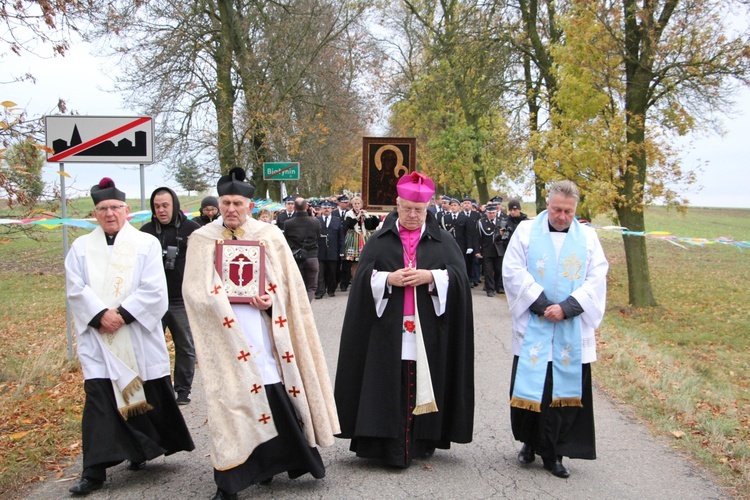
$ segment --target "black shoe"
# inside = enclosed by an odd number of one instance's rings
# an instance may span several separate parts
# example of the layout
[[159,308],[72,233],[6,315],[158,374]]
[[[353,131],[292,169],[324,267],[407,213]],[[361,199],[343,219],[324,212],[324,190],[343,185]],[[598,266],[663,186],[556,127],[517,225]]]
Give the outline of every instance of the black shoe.
[[177,405],[186,405],[190,403],[191,401],[189,392],[180,392],[182,393],[178,393],[176,400]]
[[328,296],[331,297],[335,297],[335,293],[331,292],[332,293],[328,293]]
[[493,297],[495,296],[495,292],[489,291],[487,291],[486,294],[488,297]]
[[562,465],[561,457],[558,457],[556,461],[548,460],[550,461],[545,460],[544,465],[544,469],[549,470],[554,476],[567,479],[570,475],[569,469]]
[[217,492],[211,500],[237,500],[238,496],[237,493],[229,493],[219,488],[217,488]]
[[499,288],[501,289],[497,289],[497,293],[500,294],[505,294],[505,292],[503,288]]
[[315,299],[322,299],[324,295],[322,294],[316,294],[315,297]]
[[526,465],[533,463],[535,460],[535,453],[533,448],[529,444],[524,443],[521,449],[518,454],[517,458],[519,463]]
[[340,288],[342,292],[346,292],[347,290],[349,285],[347,284],[341,284]]
[[130,460],[126,460],[126,469],[130,471],[138,471],[142,470],[146,467],[147,463],[146,461],[138,462],[134,462]]
[[271,484],[273,480],[273,476],[269,478],[261,481],[258,483],[261,485],[266,486]]
[[87,495],[93,491],[101,489],[104,481],[99,481],[85,477],[80,479],[79,483],[69,488],[69,492],[75,495]]
[[435,447],[428,447],[421,453],[417,455],[418,460],[419,459],[425,459],[429,458],[433,456],[435,451]]

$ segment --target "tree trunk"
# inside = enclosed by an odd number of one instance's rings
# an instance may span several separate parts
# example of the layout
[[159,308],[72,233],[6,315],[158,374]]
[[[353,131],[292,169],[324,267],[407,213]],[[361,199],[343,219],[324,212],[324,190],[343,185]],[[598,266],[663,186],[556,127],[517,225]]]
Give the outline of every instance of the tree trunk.
[[217,144],[220,168],[222,174],[226,174],[229,170],[237,165],[234,138],[234,114],[235,94],[232,79],[232,55],[231,28],[232,24],[230,20],[232,15],[231,6],[224,1],[218,3],[221,27],[220,36],[214,56],[217,72],[217,85],[215,105],[218,129]]
[[[653,33],[649,30],[641,30],[635,0],[627,0],[623,3],[625,19],[625,41],[626,53],[625,62],[626,84],[625,102],[626,124],[626,141],[630,154],[626,162],[626,168],[621,173],[622,181],[619,191],[621,199],[616,208],[620,224],[632,231],[645,231],[644,208],[644,194],[648,162],[645,149],[646,125],[653,61],[653,41],[649,38]],[[629,304],[635,307],[651,307],[657,305],[651,286],[646,242],[644,237],[623,235],[628,276]]]
[[[645,126],[647,103],[648,75],[643,71],[636,70],[628,83],[625,102],[627,131],[626,132],[626,142],[631,153],[627,161],[627,167],[622,175],[622,183],[619,189],[622,201],[616,206],[620,224],[632,231],[645,231],[644,207],[644,188],[646,180],[647,160],[645,149]],[[657,305],[651,288],[646,242],[644,237],[623,235],[628,274],[629,302],[633,307],[649,307]]]
[[[538,87],[533,80],[530,57],[525,54],[523,63],[526,95],[526,101],[529,112],[528,130],[529,128],[529,139],[538,133],[538,116],[540,108],[539,101],[539,91]],[[532,172],[534,176],[535,196],[536,213],[543,211],[546,207],[544,196],[544,182],[538,174],[532,168]],[[532,167],[537,159],[537,151],[532,149],[531,154]]]
[[[649,307],[657,305],[653,295],[650,279],[646,242],[646,238],[635,236],[623,235],[628,277],[629,303],[635,307]],[[627,207],[618,208],[617,212],[620,224],[634,231],[643,231],[645,228],[643,212]]]

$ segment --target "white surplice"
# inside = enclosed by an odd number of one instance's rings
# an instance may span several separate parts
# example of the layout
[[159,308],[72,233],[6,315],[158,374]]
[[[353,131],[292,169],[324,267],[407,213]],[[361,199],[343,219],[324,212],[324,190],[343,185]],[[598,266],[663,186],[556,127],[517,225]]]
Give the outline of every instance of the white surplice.
[[[529,321],[529,308],[543,291],[543,287],[536,282],[529,270],[527,261],[529,241],[533,224],[531,220],[521,222],[514,232],[504,256],[502,273],[504,286],[512,318],[512,346],[514,355],[520,355],[521,347]],[[595,230],[585,225],[581,225],[587,241],[586,277],[582,285],[571,293],[583,309],[581,322],[582,363],[591,363],[597,360],[595,333],[604,315],[606,303],[606,277],[609,266]],[[567,233],[553,232],[551,236],[558,255]],[[545,232],[549,232],[548,221],[544,221],[542,225]],[[550,349],[548,361],[552,360]]]
[[[122,228],[138,243],[134,245],[135,266],[132,272],[132,281],[130,294],[122,298],[120,305],[134,317],[135,321],[129,325],[131,341],[138,365],[138,369],[143,380],[153,380],[170,375],[170,362],[161,321],[168,308],[167,287],[163,266],[161,245],[154,236],[135,230],[126,222],[128,229]],[[108,306],[92,288],[88,271],[86,250],[88,238],[107,238],[100,229],[75,239],[65,260],[66,280],[69,307],[75,323],[77,350],[85,379],[109,378],[102,345],[92,336],[101,334],[88,325],[92,318]]]

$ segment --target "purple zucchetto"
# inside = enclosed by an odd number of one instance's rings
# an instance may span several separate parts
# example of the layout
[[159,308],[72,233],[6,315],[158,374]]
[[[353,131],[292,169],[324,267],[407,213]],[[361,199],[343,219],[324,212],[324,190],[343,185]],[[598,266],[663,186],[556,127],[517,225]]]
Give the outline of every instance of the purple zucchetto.
[[398,196],[403,199],[419,203],[427,203],[435,193],[435,187],[433,181],[429,178],[415,171],[408,175],[403,175],[399,180],[396,187]]
[[116,188],[114,181],[110,178],[104,176],[97,185],[92,186],[90,193],[95,205],[96,205],[102,201],[109,200],[113,200],[126,201],[126,197],[125,193]]

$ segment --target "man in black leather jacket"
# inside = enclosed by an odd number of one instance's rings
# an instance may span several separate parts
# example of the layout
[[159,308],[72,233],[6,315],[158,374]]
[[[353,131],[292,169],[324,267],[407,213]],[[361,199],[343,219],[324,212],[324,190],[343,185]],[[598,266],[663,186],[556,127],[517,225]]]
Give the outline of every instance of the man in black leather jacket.
[[293,253],[298,252],[299,256],[294,255],[306,287],[308,297],[311,303],[317,290],[319,266],[318,257],[318,239],[321,233],[321,227],[318,220],[310,216],[307,199],[297,197],[294,202],[295,215],[284,223],[284,234]]

